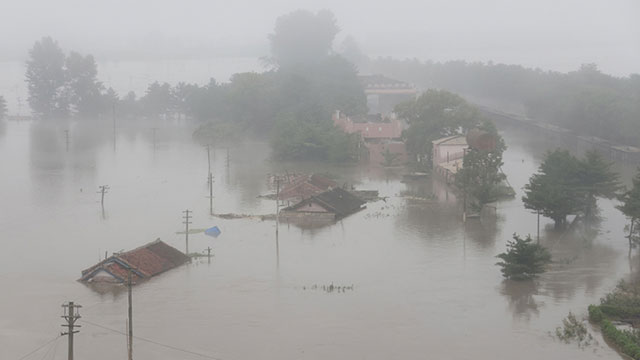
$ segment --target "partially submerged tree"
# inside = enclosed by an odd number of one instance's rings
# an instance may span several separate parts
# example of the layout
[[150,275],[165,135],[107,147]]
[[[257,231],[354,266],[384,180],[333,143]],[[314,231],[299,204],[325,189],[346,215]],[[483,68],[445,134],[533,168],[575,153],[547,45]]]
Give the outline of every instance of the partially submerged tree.
[[577,176],[580,189],[583,193],[583,204],[582,215],[587,219],[593,219],[597,214],[597,197],[610,199],[614,198],[621,187],[619,180],[619,175],[611,170],[612,163],[606,161],[596,150],[592,150],[585,153],[585,158],[580,160],[579,172]]
[[35,116],[42,118],[57,118],[69,116],[69,106],[67,94],[65,92],[66,77],[65,70],[65,54],[56,42],[50,37],[45,37],[37,41],[29,52],[29,58],[27,62],[26,80],[29,94],[28,99],[29,104]]
[[623,193],[620,197],[622,204],[616,207],[628,218],[629,223],[626,227],[628,234],[627,236],[630,248],[636,244],[640,243],[640,168],[633,180],[633,185],[631,189]]
[[611,163],[606,162],[596,151],[588,151],[584,159],[578,159],[571,155],[565,150],[556,150],[547,154],[537,173],[531,176],[530,181],[525,187],[525,195],[523,199],[526,208],[538,211],[545,216],[554,220],[556,227],[564,226],[567,215],[573,214],[589,220],[594,218],[597,213],[597,197],[613,198],[620,187],[617,174],[611,171]]
[[582,208],[583,203],[580,196],[579,182],[577,176],[580,165],[577,159],[571,155],[565,150],[556,150],[547,154],[537,173],[532,175],[528,184],[525,185],[525,195],[522,199],[524,203],[525,208],[538,211],[545,216],[553,219],[557,228],[563,227],[566,222],[566,217],[571,214],[577,214]]
[[465,192],[465,194],[471,201],[472,207],[481,210],[483,206],[498,199],[501,195],[499,185],[507,178],[501,170],[503,153],[506,147],[502,138],[497,132],[494,125],[489,122],[482,123],[482,131],[492,139],[492,145],[487,147],[473,146],[466,150],[463,161],[463,166],[456,174],[455,181],[458,188]]
[[507,246],[507,251],[496,256],[502,260],[495,264],[501,267],[501,271],[504,277],[508,279],[519,280],[525,280],[533,278],[545,271],[545,266],[551,262],[551,255],[547,249],[538,244],[534,243],[529,235],[524,239],[514,233],[513,240],[508,241]]
[[104,88],[103,84],[97,80],[97,65],[92,55],[83,56],[73,51],[66,57],[65,67],[67,95],[73,111],[79,116],[84,118],[89,117],[95,117],[106,111],[103,101],[102,92]]
[[432,146],[432,141],[442,137],[459,134],[475,126],[480,123],[481,117],[477,109],[469,104],[458,95],[442,90],[428,90],[414,100],[397,105],[395,111],[398,116],[406,120],[409,124],[409,128],[404,131],[403,135],[408,151],[421,166],[427,168],[431,166]]
[[6,101],[3,96],[0,96],[0,120],[2,120],[6,117],[8,112],[7,108]]

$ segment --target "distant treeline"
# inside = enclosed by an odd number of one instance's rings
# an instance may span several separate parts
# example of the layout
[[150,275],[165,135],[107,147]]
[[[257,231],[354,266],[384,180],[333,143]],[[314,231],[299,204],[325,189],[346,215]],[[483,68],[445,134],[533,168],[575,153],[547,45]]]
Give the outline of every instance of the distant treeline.
[[98,79],[96,62],[91,55],[83,56],[73,51],[67,56],[53,39],[46,37],[35,43],[29,54],[26,77],[29,90],[29,103],[34,115],[42,119],[75,117],[79,119],[110,118],[112,113],[120,118],[141,119],[188,119],[200,122],[200,126],[194,135],[195,139],[206,144],[232,143],[243,137],[254,136],[270,139],[276,157],[284,159],[309,159],[345,161],[356,158],[357,138],[334,128],[330,115],[337,109],[349,115],[366,113],[366,97],[355,66],[333,50],[333,41],[339,30],[333,15],[330,11],[311,12],[299,10],[277,18],[274,33],[269,35],[272,56],[267,59],[273,70],[262,73],[241,73],[233,75],[228,83],[219,83],[212,79],[205,85],[179,83],[175,85],[153,82],[141,97],[132,92],[122,96],[105,87]]
[[487,63],[469,63],[462,61],[438,62],[411,60],[398,60],[387,58],[379,58],[370,62],[369,66],[373,72],[382,73],[427,88],[440,88],[478,99],[490,100],[493,104],[506,103],[515,104],[524,107],[527,116],[533,119],[550,123],[573,130],[580,134],[600,137],[608,140],[636,146],[640,145],[640,75],[635,74],[628,77],[619,78],[604,74],[593,64],[583,65],[579,70],[566,73],[525,68],[521,66]]

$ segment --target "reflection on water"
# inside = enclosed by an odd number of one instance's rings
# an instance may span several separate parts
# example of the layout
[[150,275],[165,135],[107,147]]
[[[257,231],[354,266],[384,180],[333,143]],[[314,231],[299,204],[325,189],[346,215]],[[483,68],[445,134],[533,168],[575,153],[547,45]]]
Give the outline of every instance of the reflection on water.
[[537,316],[539,313],[539,308],[543,305],[536,302],[535,296],[539,293],[537,281],[528,281],[524,282],[520,281],[505,280],[501,285],[500,292],[508,299],[509,307],[515,316],[530,320],[532,316]]
[[[199,253],[211,247],[215,255],[210,263],[202,259],[163,274],[134,287],[135,334],[157,341],[224,359],[274,358],[285,359],[358,358],[378,359],[423,357],[467,359],[517,358],[521,359],[618,358],[616,353],[603,346],[587,352],[555,342],[547,336],[568,312],[584,313],[588,304],[594,303],[628,273],[627,245],[622,233],[625,221],[610,201],[601,201],[603,219],[598,230],[572,235],[555,233],[549,221],[543,218],[541,236],[556,261],[536,282],[503,282],[495,257],[514,233],[536,234],[536,216],[521,207],[522,188],[538,165],[544,150],[534,147],[536,141],[516,131],[506,131],[505,171],[518,196],[499,203],[494,213],[462,223],[461,210],[451,189],[438,180],[403,182],[401,175],[384,168],[310,163],[281,163],[270,160],[268,144],[247,141],[229,148],[215,148],[211,153],[211,168],[214,175],[214,211],[218,213],[273,214],[275,203],[259,196],[271,192],[266,174],[290,172],[325,172],[349,187],[378,191],[385,200],[366,204],[368,208],[328,226],[306,229],[281,222],[276,235],[275,221],[254,219],[227,220],[209,216],[206,149],[192,142],[189,125],[169,123],[118,122],[116,152],[108,123],[9,123],[0,139],[0,161],[5,175],[0,178],[0,196],[3,200],[0,287],[11,290],[0,297],[0,345],[6,358],[16,358],[59,333],[61,302],[72,300],[83,305],[83,319],[111,328],[123,330],[127,304],[123,289],[93,289],[75,282],[81,271],[110,252],[134,248],[158,237],[181,250],[184,246],[182,210],[193,210],[193,229],[219,225],[223,235],[215,239],[198,233],[190,236],[190,248]],[[111,359],[125,353],[123,335],[86,325],[76,339],[77,358]],[[148,344],[137,344],[134,351],[142,358],[172,359],[192,357]],[[307,286],[333,284],[354,286],[347,292],[304,291]],[[99,184],[111,187],[105,198],[106,218],[101,215]],[[67,152],[65,130],[69,130],[70,144]]]

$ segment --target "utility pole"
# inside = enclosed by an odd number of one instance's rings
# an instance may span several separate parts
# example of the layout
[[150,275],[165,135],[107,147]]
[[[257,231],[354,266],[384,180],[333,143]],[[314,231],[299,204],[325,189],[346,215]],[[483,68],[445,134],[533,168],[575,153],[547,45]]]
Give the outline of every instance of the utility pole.
[[279,175],[276,175],[276,185],[277,189],[276,194],[276,248],[277,264],[278,269],[279,267],[279,199],[280,183],[280,179]]
[[63,316],[60,317],[64,318],[68,323],[61,326],[67,327],[67,331],[60,334],[68,336],[68,360],[73,360],[73,334],[80,332],[73,329],[77,327],[82,327],[79,325],[75,325],[75,322],[81,317],[77,309],[81,308],[81,305],[76,305],[71,301],[66,304],[62,304],[63,310]]
[[208,247],[207,249],[207,253],[208,263],[212,262],[211,261],[211,247]]
[[208,172],[211,173],[211,169],[210,156],[210,145],[208,144],[206,145],[207,151],[208,167]]
[[156,147],[156,134],[157,128],[153,127],[155,128],[150,129],[152,130],[152,134],[153,148],[153,149],[155,153]]
[[113,147],[114,153],[116,150],[116,118],[115,114],[116,110],[116,102],[114,101],[112,105],[112,111],[113,129]]
[[101,195],[101,205],[103,208],[104,210],[104,197],[105,193],[107,193],[109,189],[109,186],[107,185],[102,185],[98,187],[100,190],[96,193],[100,193]]
[[209,172],[208,180],[209,188],[210,209],[210,215],[213,215],[213,176],[211,172]]
[[64,130],[65,134],[66,148],[66,152],[70,151],[69,150],[69,130]]
[[132,272],[130,268],[128,271],[128,279],[127,283],[128,291],[128,360],[132,360],[133,359],[132,355],[133,351],[133,341],[132,308]]
[[185,225],[185,236],[186,250],[185,254],[189,257],[188,237],[189,233],[189,224],[191,224],[192,223],[188,220],[193,217],[189,215],[189,214],[193,212],[188,209],[182,212],[186,214],[183,218],[186,220],[183,222]]

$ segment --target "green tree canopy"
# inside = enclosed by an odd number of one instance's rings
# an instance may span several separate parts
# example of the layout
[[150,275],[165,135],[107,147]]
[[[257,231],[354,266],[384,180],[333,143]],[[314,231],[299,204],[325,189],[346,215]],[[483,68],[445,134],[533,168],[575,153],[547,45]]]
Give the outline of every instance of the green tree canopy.
[[65,87],[66,82],[65,65],[65,54],[56,42],[50,37],[45,37],[37,41],[29,52],[29,58],[27,61],[26,80],[28,85],[28,102],[35,116],[42,118],[58,118],[68,116],[69,110],[69,103]]
[[466,192],[470,199],[472,207],[481,210],[484,205],[497,200],[502,195],[499,186],[507,177],[501,171],[503,153],[506,148],[504,141],[495,128],[492,123],[485,122],[482,127],[486,131],[490,132],[495,138],[496,146],[492,149],[477,149],[470,147],[466,152],[463,161],[463,166],[456,174],[455,181],[458,188]]
[[553,219],[557,228],[565,225],[567,215],[574,214],[578,214],[582,209],[583,202],[581,201],[580,184],[578,176],[580,165],[579,161],[565,150],[558,149],[547,154],[537,173],[532,175],[528,184],[525,185],[525,195],[522,199],[526,208],[533,210],[538,211],[545,216]]
[[480,123],[481,117],[477,109],[466,102],[462,97],[446,91],[429,89],[416,99],[397,105],[395,111],[398,116],[404,119],[409,123],[409,127],[403,134],[408,152],[426,166],[430,166],[432,153],[432,141],[442,137],[463,133],[467,129],[474,127]]
[[269,35],[270,46],[273,60],[280,68],[310,64],[322,60],[331,53],[334,39],[339,30],[333,13],[327,10],[322,10],[316,13],[305,10],[298,10],[279,17],[276,21],[274,32]]
[[94,117],[105,111],[102,101],[102,93],[104,86],[97,79],[98,72],[96,63],[92,55],[81,56],[81,54],[72,51],[67,57],[65,63],[66,86],[68,91],[69,101],[72,108],[80,117]]
[[586,153],[584,159],[580,159],[580,165],[577,176],[581,189],[584,193],[583,204],[583,214],[588,220],[596,215],[597,209],[597,197],[610,199],[615,197],[621,186],[619,182],[619,175],[611,170],[613,163],[606,161],[596,150],[591,150]]
[[545,271],[545,266],[551,262],[551,255],[548,250],[538,244],[534,243],[529,235],[524,239],[514,233],[513,240],[508,241],[507,246],[507,251],[496,256],[502,260],[495,264],[501,267],[501,271],[504,277],[508,279],[519,280],[525,280],[533,278]]
[[2,120],[6,117],[8,112],[7,107],[6,101],[3,96],[0,96],[0,120]]
[[640,242],[640,233],[638,223],[640,220],[640,168],[633,180],[633,185],[631,189],[623,193],[619,198],[622,204],[616,207],[629,219],[630,222],[628,226],[628,232],[629,245],[631,246],[635,243]]

